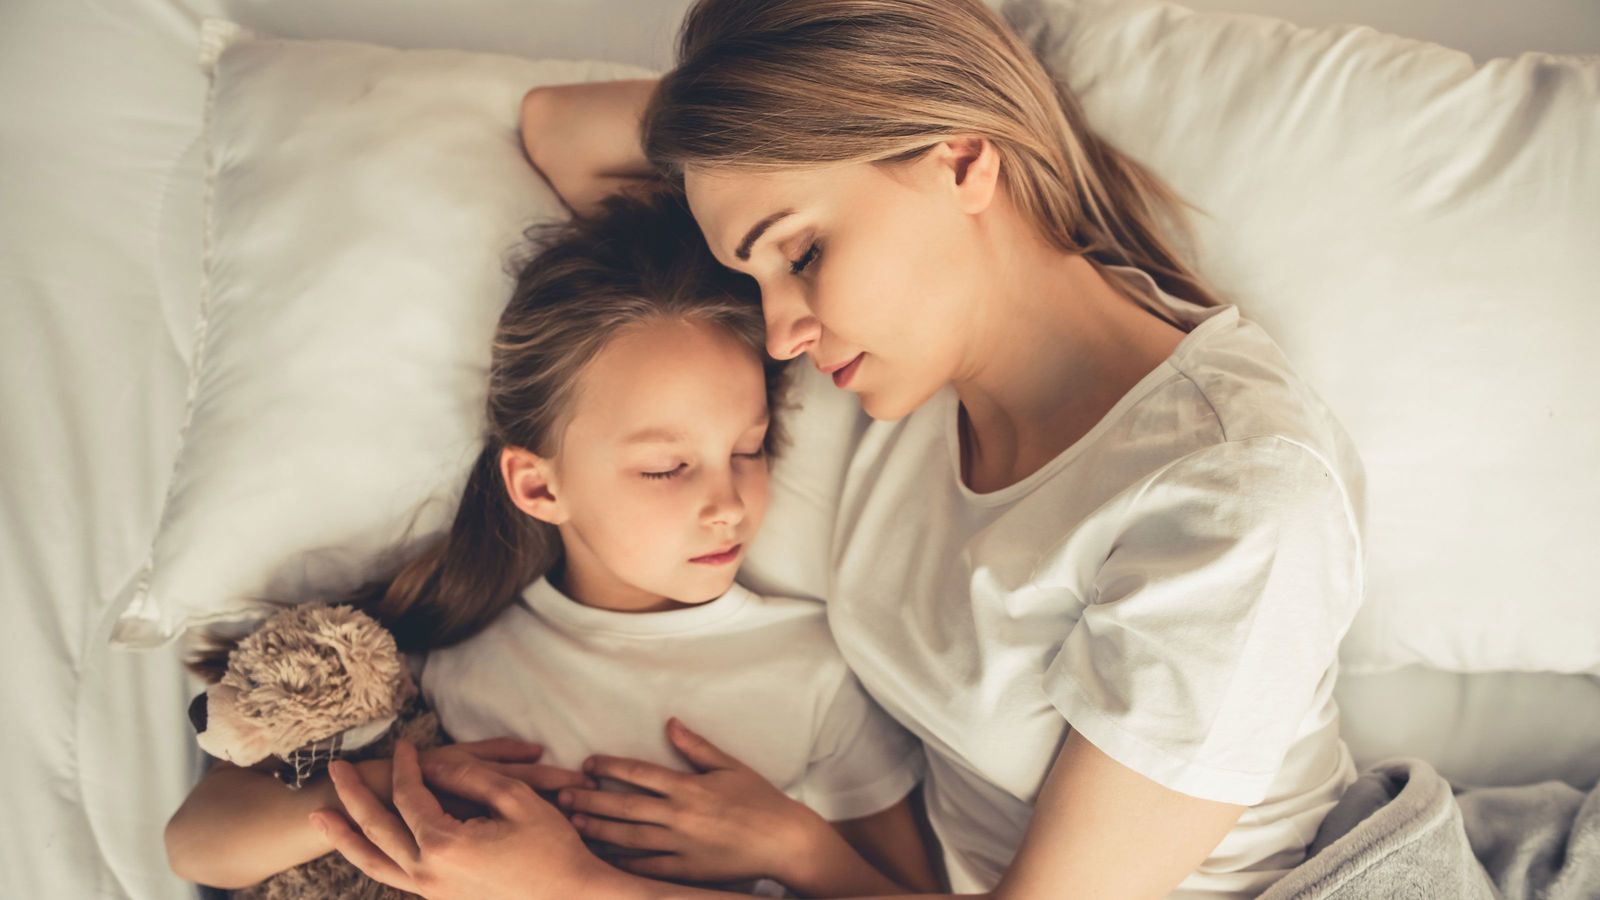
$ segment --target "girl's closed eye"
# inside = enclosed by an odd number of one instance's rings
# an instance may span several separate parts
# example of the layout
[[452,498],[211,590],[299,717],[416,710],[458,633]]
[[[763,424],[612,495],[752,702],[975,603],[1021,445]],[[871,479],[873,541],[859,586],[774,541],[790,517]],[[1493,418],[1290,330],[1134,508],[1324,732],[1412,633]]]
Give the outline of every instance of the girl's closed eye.
[[[640,473],[644,478],[658,480],[674,478],[683,473],[687,468],[687,464],[680,463],[674,467],[657,471],[646,471]],[[765,447],[746,453],[736,453],[732,455],[736,460],[749,461],[758,461],[764,459],[766,455]]]

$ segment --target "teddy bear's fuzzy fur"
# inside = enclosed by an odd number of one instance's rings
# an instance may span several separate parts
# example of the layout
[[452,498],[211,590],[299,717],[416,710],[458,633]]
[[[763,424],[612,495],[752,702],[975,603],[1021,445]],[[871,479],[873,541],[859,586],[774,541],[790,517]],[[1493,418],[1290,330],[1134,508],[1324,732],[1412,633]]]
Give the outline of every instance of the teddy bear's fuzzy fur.
[[[208,689],[199,743],[207,752],[242,766],[253,765],[272,756],[285,757],[296,749],[357,727],[396,716],[396,724],[384,736],[355,751],[339,754],[350,761],[390,757],[396,740],[403,737],[424,750],[447,742],[435,714],[427,710],[391,634],[372,618],[348,606],[301,605],[275,614],[231,650],[220,678]],[[390,900],[413,896],[372,881],[335,852],[280,873],[232,895],[241,900]]]

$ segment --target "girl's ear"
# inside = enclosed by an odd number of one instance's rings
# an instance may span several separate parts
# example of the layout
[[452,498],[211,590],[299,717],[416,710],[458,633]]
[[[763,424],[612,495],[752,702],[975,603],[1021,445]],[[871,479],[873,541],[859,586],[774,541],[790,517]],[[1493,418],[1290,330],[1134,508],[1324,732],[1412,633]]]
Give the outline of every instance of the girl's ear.
[[562,525],[569,515],[557,495],[552,462],[522,447],[506,447],[501,450],[500,463],[502,479],[507,488],[510,499],[517,508],[535,518],[553,525]]

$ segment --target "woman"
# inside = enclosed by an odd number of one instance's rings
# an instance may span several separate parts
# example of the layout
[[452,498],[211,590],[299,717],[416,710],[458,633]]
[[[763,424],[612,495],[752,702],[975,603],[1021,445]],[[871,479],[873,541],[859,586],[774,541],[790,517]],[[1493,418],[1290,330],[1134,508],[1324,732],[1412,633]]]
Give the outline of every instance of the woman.
[[[577,211],[650,169],[625,140],[641,111],[648,162],[680,181],[713,254],[759,283],[773,357],[807,355],[875,419],[849,468],[836,535],[829,620],[840,648],[865,687],[927,747],[926,805],[956,890],[1010,897],[1238,897],[1255,895],[1295,864],[1354,772],[1332,697],[1337,648],[1362,596],[1362,468],[1344,431],[1261,330],[1215,300],[1162,236],[1178,206],[1153,177],[1089,132],[1074,101],[993,13],[975,0],[702,0],[685,21],[678,67],[661,80],[530,94],[530,156]],[[366,838],[330,818],[335,844],[373,874],[444,896],[685,895],[683,890],[604,871],[567,854],[577,840],[526,791],[475,768],[430,773],[439,787],[493,801],[500,816],[462,824],[443,818],[410,764],[396,764],[396,797],[409,829],[355,791],[343,798]]]

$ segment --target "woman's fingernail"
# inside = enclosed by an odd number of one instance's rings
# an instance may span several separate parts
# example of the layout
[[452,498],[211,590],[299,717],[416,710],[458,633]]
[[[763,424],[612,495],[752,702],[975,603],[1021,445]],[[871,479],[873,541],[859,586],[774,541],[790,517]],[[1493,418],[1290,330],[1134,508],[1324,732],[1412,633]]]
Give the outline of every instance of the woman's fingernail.
[[582,767],[583,771],[587,773],[592,773],[595,768],[595,760],[591,757],[583,762]]
[[313,814],[309,816],[310,823],[321,833],[326,835],[328,831],[328,827],[326,822],[323,817],[317,814]]
[[581,829],[586,827],[588,823],[588,819],[585,816],[581,815],[574,815],[570,820],[574,827]]
[[568,807],[572,805],[573,799],[571,792],[566,790],[561,790],[558,795],[558,804],[564,807]]
[[583,782],[584,787],[589,790],[598,790],[598,783],[592,779],[585,778]]

